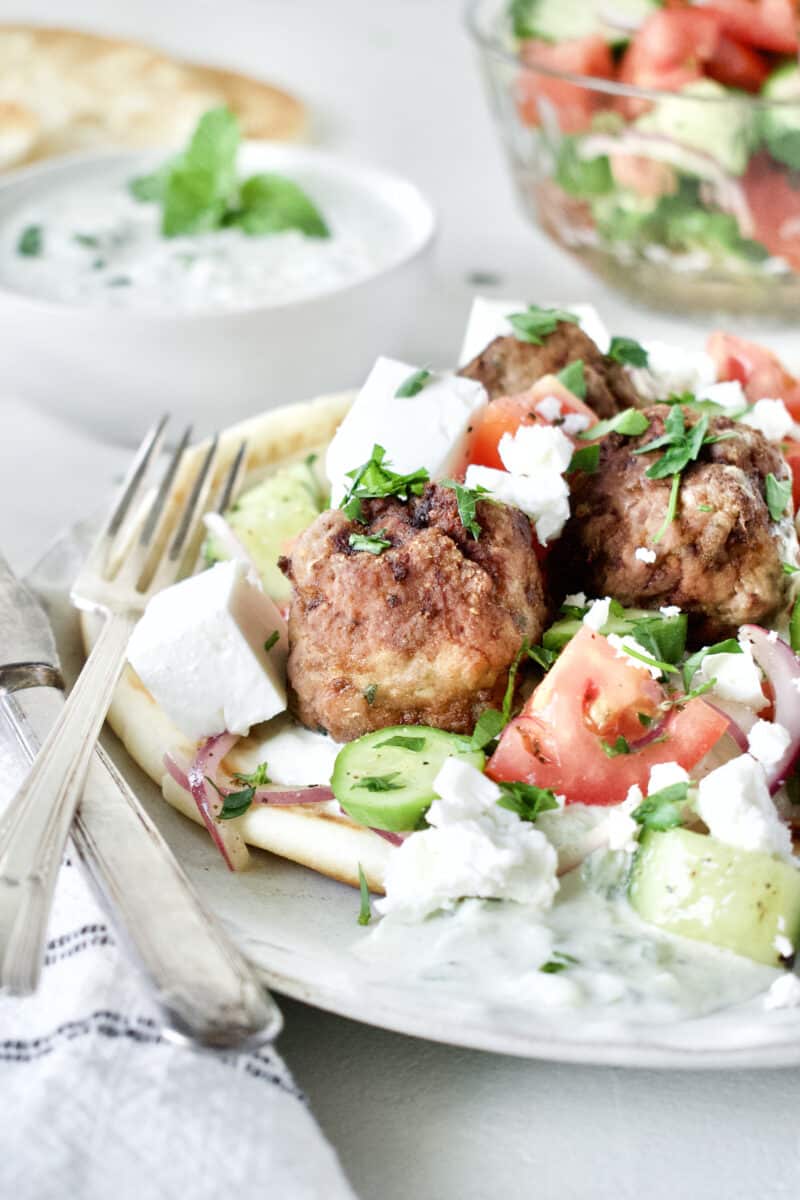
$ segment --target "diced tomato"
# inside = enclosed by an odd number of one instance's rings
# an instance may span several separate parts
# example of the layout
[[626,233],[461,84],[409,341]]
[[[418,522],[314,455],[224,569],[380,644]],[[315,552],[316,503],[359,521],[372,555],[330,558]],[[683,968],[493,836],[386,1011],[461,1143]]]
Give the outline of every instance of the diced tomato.
[[705,65],[705,71],[707,75],[721,84],[755,93],[760,90],[771,70],[769,62],[756,50],[724,33],[720,33],[715,49]]
[[[565,133],[581,132],[588,128],[594,113],[609,104],[600,92],[533,70],[525,70],[520,75],[517,85],[517,101],[520,118],[526,125],[540,125],[539,101],[549,102],[555,110],[560,130]],[[524,64],[532,68],[538,67],[601,79],[611,79],[614,74],[614,65],[610,50],[603,37],[589,36],[584,38],[553,44],[531,39],[522,44],[519,54]]]
[[789,465],[792,475],[793,491],[793,503],[795,511],[800,510],[800,442],[789,441],[785,443],[782,448],[784,457]]
[[[728,720],[697,697],[680,709],[672,710],[656,739],[643,727],[639,714],[651,719],[657,716],[665,692],[646,669],[640,669],[618,654],[603,635],[583,627],[561,654],[560,658],[527,702],[520,716],[507,727],[486,771],[496,781],[524,781],[565,795],[568,803],[611,805],[623,801],[634,784],[646,791],[652,766],[673,760],[690,771],[724,734]],[[602,744],[613,746],[619,736],[627,738],[631,752],[608,756]]]
[[[646,20],[635,35],[621,60],[618,77],[621,82],[646,88],[675,91],[702,77],[704,64],[712,58],[716,49],[720,31],[719,20],[706,9],[659,9]],[[648,107],[648,103],[631,98],[622,98],[618,106],[632,119]]]
[[472,438],[469,456],[469,463],[500,469],[504,469],[498,448],[502,436],[507,433],[513,435],[522,424],[553,424],[536,407],[549,397],[555,397],[560,406],[560,415],[579,414],[587,418],[587,428],[597,423],[598,417],[583,401],[572,393],[553,375],[542,376],[530,390],[510,396],[498,397],[487,406]]
[[798,18],[794,0],[714,0],[704,11],[715,16],[723,33],[743,43],[776,53],[792,54],[798,50]]
[[784,258],[795,270],[800,271],[800,189],[797,185],[797,177],[784,168],[777,165],[766,153],[752,157],[742,182],[746,200],[753,219],[753,237],[760,242],[773,254]]
[[800,381],[789,372],[773,352],[760,344],[747,341],[734,335],[718,331],[711,334],[707,340],[706,349],[715,362],[718,378],[723,381],[735,380],[741,383],[747,399],[751,402],[764,398],[782,399],[795,420],[800,420]]

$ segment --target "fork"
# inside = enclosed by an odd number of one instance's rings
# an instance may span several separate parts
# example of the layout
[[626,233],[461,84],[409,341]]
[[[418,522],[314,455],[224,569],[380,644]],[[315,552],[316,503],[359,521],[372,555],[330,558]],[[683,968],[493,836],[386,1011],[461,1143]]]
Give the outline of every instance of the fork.
[[[100,634],[59,716],[45,740],[30,773],[0,820],[0,989],[22,996],[36,990],[41,970],[44,943],[54,887],[70,826],[83,791],[94,749],[125,662],[126,647],[134,625],[151,595],[188,574],[196,563],[201,517],[208,499],[219,454],[218,438],[213,438],[199,464],[180,472],[192,432],[187,428],[169,460],[155,495],[142,504],[152,466],[162,449],[167,421],[165,416],[146,436],[122,485],[118,499],[105,522],[71,591],[74,606],[101,615],[104,621]],[[243,464],[245,446],[241,446],[221,486],[223,499],[230,498]],[[132,517],[140,532],[118,553],[117,546]]]

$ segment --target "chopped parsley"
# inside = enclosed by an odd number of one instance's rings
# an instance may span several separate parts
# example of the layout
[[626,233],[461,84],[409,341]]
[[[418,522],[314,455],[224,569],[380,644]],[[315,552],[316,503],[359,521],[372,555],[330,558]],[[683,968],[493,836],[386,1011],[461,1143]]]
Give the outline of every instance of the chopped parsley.
[[478,500],[488,495],[488,489],[479,485],[475,488],[471,488],[452,480],[442,480],[442,486],[446,487],[455,491],[459,515],[464,529],[477,540],[482,532],[482,527],[477,519],[476,510]]
[[386,536],[387,532],[384,528],[372,535],[352,533],[349,537],[349,546],[356,552],[366,552],[378,557],[386,549],[392,545],[391,540]]
[[670,410],[665,421],[663,434],[633,451],[637,455],[663,450],[661,456],[646,469],[646,477],[653,479],[663,479],[671,476],[672,482],[665,520],[652,540],[656,542],[661,540],[669,526],[676,518],[682,471],[691,463],[697,460],[703,446],[723,439],[728,435],[708,436],[709,419],[707,414],[702,414],[695,424],[687,428],[683,408],[676,404]]
[[470,739],[464,739],[464,750],[470,752],[482,750],[498,737],[507,724],[507,720],[501,712],[495,709],[486,709],[480,716]]
[[501,713],[505,724],[510,722],[516,683],[516,679],[522,659],[529,655],[529,646],[526,638],[522,644],[509,669],[508,680],[502,706]]
[[598,444],[592,444],[575,450],[571,459],[566,473],[570,474],[576,471],[582,471],[588,474],[596,473],[599,466],[600,448]]
[[360,910],[357,918],[359,925],[365,926],[369,924],[372,916],[371,911],[369,890],[366,878],[361,864],[359,862],[358,867],[358,872],[360,896]]
[[549,649],[541,645],[535,645],[528,648],[528,655],[529,659],[546,672],[552,665],[558,656],[557,652]]
[[601,748],[607,757],[612,758],[622,755],[627,755],[631,753],[631,748],[625,736],[619,735],[613,744],[609,743],[601,738],[600,740]]
[[632,813],[633,818],[644,830],[665,831],[674,828],[682,824],[684,807],[688,797],[688,782],[679,782],[668,786],[649,796]]
[[583,400],[586,396],[586,385],[584,363],[581,358],[569,363],[557,373],[557,379],[574,395]]
[[800,567],[797,566],[788,562],[783,562],[782,567],[783,573],[790,576],[795,574],[800,573]]
[[42,226],[33,224],[26,227],[22,232],[17,243],[17,251],[19,255],[26,257],[37,257],[41,256],[43,249],[43,231]]
[[796,653],[800,653],[800,598],[798,598],[793,607],[789,625],[789,639],[791,648]]
[[241,816],[249,809],[255,798],[257,788],[265,785],[271,782],[268,773],[268,766],[266,762],[261,762],[252,773],[241,773],[237,772],[232,775],[233,780],[246,785],[239,790],[223,794],[212,780],[207,779],[223,799],[222,807],[217,815],[217,819],[222,820],[234,819]]
[[560,808],[559,804],[552,790],[520,782],[502,782],[498,785],[503,795],[497,801],[498,806],[516,813],[522,820],[534,822],[541,813]]
[[280,634],[276,628],[264,642],[264,650],[267,654],[274,647],[279,640]]
[[771,519],[777,523],[785,514],[787,505],[792,494],[792,480],[778,480],[774,473],[768,473],[765,483],[766,500]]
[[377,744],[376,748],[387,747],[396,747],[405,749],[414,752],[419,752],[424,749],[426,742],[425,737],[400,735],[394,735],[389,738]]
[[395,496],[402,502],[407,502],[412,495],[420,495],[429,480],[428,471],[422,468],[404,475],[394,472],[387,462],[385,448],[375,443],[370,459],[360,467],[346,474],[353,481],[340,506],[350,520],[365,523],[361,500]]
[[433,373],[428,369],[423,368],[414,372],[405,379],[396,390],[395,395],[396,398],[410,398],[420,393],[433,377]]
[[366,776],[353,785],[356,788],[362,788],[372,793],[382,793],[402,789],[403,784],[396,782],[400,772],[396,771],[384,775],[376,776]]
[[656,659],[646,653],[638,651],[632,648],[629,641],[625,641],[622,648],[624,649],[625,653],[653,668],[656,668],[664,674],[678,673],[677,669],[674,665],[662,660]]
[[625,337],[612,337],[610,345],[607,353],[609,358],[621,364],[629,365],[637,367],[647,367],[649,362],[648,353],[642,345],[633,339]]
[[255,771],[248,774],[237,772],[231,777],[237,781],[253,787],[265,786],[271,782],[268,773],[268,765],[266,761],[261,763],[256,767]]
[[588,429],[578,434],[578,437],[584,440],[595,440],[612,433],[633,437],[642,435],[649,427],[650,421],[640,409],[628,408],[608,419],[600,421]]
[[363,696],[367,704],[371,706],[374,704],[378,688],[377,684],[373,683],[366,687],[363,692]]
[[75,233],[72,239],[78,244],[88,248],[97,249],[100,245],[100,239],[95,235],[80,233]]
[[531,304],[526,311],[509,315],[508,319],[516,338],[521,341],[536,345],[541,345],[544,338],[556,330],[559,323],[563,322],[575,324],[579,324],[579,320],[576,315],[565,310],[556,308],[552,309],[543,308]]

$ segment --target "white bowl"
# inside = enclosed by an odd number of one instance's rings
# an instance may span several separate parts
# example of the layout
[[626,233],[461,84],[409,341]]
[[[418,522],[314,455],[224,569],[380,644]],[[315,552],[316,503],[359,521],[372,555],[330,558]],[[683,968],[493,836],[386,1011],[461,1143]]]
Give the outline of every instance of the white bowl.
[[[241,149],[241,171],[277,171],[335,197],[340,206],[360,205],[368,220],[383,221],[391,232],[391,249],[382,265],[357,282],[279,306],[262,304],[223,311],[150,311],[86,306],[35,297],[12,287],[0,277],[0,380],[5,393],[14,392],[114,440],[138,441],[148,424],[166,410],[191,423],[200,435],[261,410],[361,383],[378,353],[404,357],[428,274],[435,219],[431,206],[415,186],[402,178],[307,148],[247,142]],[[130,169],[130,177],[146,172],[161,160],[150,152],[71,157],[17,171],[0,183],[0,227],[21,207],[44,198],[50,190]]]

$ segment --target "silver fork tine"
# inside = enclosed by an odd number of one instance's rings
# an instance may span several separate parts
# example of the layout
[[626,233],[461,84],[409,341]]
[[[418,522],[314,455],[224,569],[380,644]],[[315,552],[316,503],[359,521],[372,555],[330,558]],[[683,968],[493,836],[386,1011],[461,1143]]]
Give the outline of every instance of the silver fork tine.
[[169,417],[165,414],[148,432],[142,442],[120,488],[118,500],[96,537],[86,561],[95,566],[95,560],[102,560],[102,566],[105,566],[109,547],[119,532],[125,518],[142,491],[150,466],[160,451]]
[[215,507],[216,513],[223,514],[231,504],[242,478],[247,450],[247,442],[243,440],[230,466],[219,497]]
[[157,543],[156,533],[161,531],[162,522],[175,478],[191,437],[191,427],[187,427],[173,453],[155,496],[149,508],[136,544],[128,554],[118,573],[117,580],[134,588],[139,584],[150,559],[154,547]]
[[210,444],[184,506],[177,528],[167,551],[162,557],[148,587],[149,592],[157,591],[173,582],[180,576],[187,549],[200,523],[200,517],[207,498],[219,447],[219,439],[216,434]]

